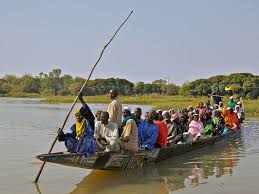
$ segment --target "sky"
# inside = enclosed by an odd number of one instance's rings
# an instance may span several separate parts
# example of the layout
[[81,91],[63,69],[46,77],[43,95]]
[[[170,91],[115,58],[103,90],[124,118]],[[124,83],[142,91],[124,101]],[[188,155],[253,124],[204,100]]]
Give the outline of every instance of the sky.
[[27,73],[36,76],[41,72],[48,73],[54,68],[62,68],[62,74],[68,74],[72,76],[88,77],[90,71],[104,46],[127,15],[133,10],[133,14],[129,20],[106,50],[104,55],[93,74],[92,79],[99,78],[119,77],[134,82],[143,81],[147,83],[159,79],[169,79],[170,83],[180,85],[187,81],[219,75],[227,75],[238,72],[245,72],[259,75],[259,0],[253,0],[130,0],[92,0],[0,0],[0,78],[6,74],[13,74],[21,76]]

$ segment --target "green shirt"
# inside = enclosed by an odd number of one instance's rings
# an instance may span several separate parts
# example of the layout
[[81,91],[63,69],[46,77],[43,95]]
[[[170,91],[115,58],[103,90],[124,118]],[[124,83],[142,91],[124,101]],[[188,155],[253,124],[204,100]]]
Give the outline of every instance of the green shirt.
[[235,106],[235,102],[233,101],[229,101],[227,107],[233,108],[234,110]]

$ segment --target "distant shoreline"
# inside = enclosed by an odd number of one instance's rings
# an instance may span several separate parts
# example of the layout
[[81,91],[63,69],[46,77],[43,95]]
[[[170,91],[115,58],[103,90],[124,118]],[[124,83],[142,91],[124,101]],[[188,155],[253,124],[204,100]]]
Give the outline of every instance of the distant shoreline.
[[[201,101],[205,103],[210,98],[206,97],[197,97],[179,96],[181,95],[173,96],[168,96],[153,94],[154,95],[134,96],[120,96],[120,99],[123,104],[149,105],[153,107],[154,109],[158,109],[167,110],[172,108],[177,109],[181,109],[185,108],[189,106],[195,106]],[[73,103],[76,96],[49,96],[37,95],[35,94],[31,95],[24,93],[24,94],[5,96],[0,96],[3,97],[26,98],[45,98],[39,101],[42,103],[54,104],[65,103]],[[248,100],[244,99],[245,111],[246,115],[250,117],[259,117],[259,99],[255,100]],[[85,96],[84,98],[87,103],[94,103],[109,104],[110,100],[108,95],[103,95],[99,96]],[[223,103],[226,104],[229,98],[223,98]]]

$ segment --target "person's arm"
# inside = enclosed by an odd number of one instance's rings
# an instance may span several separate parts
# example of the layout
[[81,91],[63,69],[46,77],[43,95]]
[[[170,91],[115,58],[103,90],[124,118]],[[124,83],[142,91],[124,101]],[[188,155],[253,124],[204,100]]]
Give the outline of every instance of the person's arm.
[[84,100],[83,98],[83,94],[84,93],[80,92],[78,94],[78,99],[81,103],[83,106],[87,106],[87,105]]
[[76,135],[75,124],[73,124],[69,130],[69,132],[65,134],[66,133],[62,132],[64,131],[59,128],[58,133],[58,140],[61,141],[66,141],[67,135],[70,134],[75,137],[76,137]]
[[132,122],[128,121],[126,124],[126,126],[124,126],[123,136],[121,138],[122,141],[127,142],[129,141],[131,133],[132,127]]
[[90,107],[86,104],[82,96],[84,95],[82,93],[78,93],[78,98],[82,105],[81,110],[80,108],[80,112],[84,118],[88,120],[89,124],[93,130],[95,127],[94,122],[95,118],[92,112],[91,111]]
[[65,141],[65,135],[61,128],[59,128],[58,133],[58,141]]

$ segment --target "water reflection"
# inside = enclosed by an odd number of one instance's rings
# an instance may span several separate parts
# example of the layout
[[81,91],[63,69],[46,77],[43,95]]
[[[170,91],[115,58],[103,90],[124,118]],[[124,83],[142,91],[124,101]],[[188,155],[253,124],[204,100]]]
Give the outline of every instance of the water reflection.
[[238,165],[241,155],[239,155],[238,149],[240,145],[239,141],[224,145],[217,145],[198,151],[193,152],[155,164],[144,169],[140,169],[126,172],[119,172],[94,170],[77,185],[75,190],[71,192],[71,194],[94,193],[133,193],[137,191],[137,193],[164,194],[190,186],[196,186],[207,183],[209,177],[219,178],[225,174],[232,174],[234,166]]

